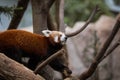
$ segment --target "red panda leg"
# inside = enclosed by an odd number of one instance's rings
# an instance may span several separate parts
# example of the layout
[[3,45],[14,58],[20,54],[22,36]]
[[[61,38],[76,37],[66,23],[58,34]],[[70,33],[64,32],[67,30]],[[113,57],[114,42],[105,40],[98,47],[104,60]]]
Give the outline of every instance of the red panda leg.
[[[68,67],[62,64],[58,58],[56,58],[55,60],[52,61],[49,64],[54,70],[61,72],[64,78],[68,77],[68,75],[71,75],[72,74],[72,71]],[[66,73],[63,72],[66,71]],[[68,73],[66,74],[66,73]]]
[[40,64],[41,59],[40,61],[40,56],[39,58],[37,57],[30,57],[29,61],[28,62],[27,67],[32,70],[36,70],[35,69],[37,66],[39,62]]

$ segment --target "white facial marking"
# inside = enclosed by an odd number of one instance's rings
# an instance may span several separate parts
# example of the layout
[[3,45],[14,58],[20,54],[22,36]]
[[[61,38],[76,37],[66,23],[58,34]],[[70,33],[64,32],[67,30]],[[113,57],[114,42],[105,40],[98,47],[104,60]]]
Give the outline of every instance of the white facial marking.
[[55,36],[54,39],[54,40],[57,44],[58,40],[58,36]]
[[63,45],[64,45],[66,41],[66,37],[64,33],[61,32],[60,34],[61,34],[60,40]]
[[47,37],[49,37],[52,32],[53,31],[47,30],[43,30],[42,33]]

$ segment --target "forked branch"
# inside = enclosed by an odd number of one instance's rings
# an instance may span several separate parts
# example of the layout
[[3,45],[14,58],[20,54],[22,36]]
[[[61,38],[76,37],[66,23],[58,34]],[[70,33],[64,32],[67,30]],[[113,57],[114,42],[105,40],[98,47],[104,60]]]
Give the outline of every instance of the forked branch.
[[101,60],[102,56],[103,57],[111,43],[115,36],[119,30],[120,26],[120,17],[119,17],[115,25],[114,26],[114,27],[111,33],[108,38],[99,52],[96,56],[95,59],[96,60],[98,61]]
[[99,10],[99,7],[97,5],[94,10],[93,10],[91,15],[84,25],[82,26],[83,27],[78,30],[72,33],[67,34],[66,32],[66,35],[67,37],[71,37],[76,35],[84,30],[92,20],[95,15]]
[[[115,36],[119,30],[120,26],[120,17],[119,17],[111,33],[106,41],[100,51],[96,56],[94,59],[94,61],[93,61],[88,69],[89,70],[87,70],[80,75],[79,79],[81,80],[85,80],[91,76],[95,71],[98,65],[102,60],[101,60],[105,54],[106,52],[106,51],[110,45]],[[109,52],[110,54],[112,50],[113,52],[113,48],[114,50],[118,45],[118,43],[116,43],[113,47],[112,49],[111,47],[111,50],[110,49],[107,55],[109,55]],[[119,40],[118,39],[118,41],[119,41]]]
[[101,59],[99,62],[101,62],[103,60],[115,50],[120,44],[120,37],[119,40],[115,43],[107,50],[105,54]]

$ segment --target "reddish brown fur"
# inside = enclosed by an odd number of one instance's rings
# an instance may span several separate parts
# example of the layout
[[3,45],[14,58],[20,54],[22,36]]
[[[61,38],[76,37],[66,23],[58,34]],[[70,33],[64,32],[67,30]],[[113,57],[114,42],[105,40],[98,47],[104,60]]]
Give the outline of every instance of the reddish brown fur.
[[[29,60],[27,64],[27,67],[33,70],[35,69],[38,64],[41,60],[40,58],[42,57],[43,58],[41,59],[46,58],[53,54],[62,48],[63,45],[60,44],[60,42],[56,43],[54,43],[54,36],[59,35],[60,37],[59,32],[54,32],[48,37],[43,36],[38,34],[34,34],[26,31],[20,30],[6,30],[8,31],[1,32],[0,35],[0,52],[2,52],[9,57],[21,63],[22,63],[24,62],[20,59],[23,57],[29,57]],[[72,73],[66,65],[65,67],[59,58],[56,58],[56,59],[50,62],[49,64],[53,69],[58,71],[62,73],[65,69],[69,75],[70,74]]]
[[46,50],[48,46],[47,45],[47,41],[46,37],[41,35],[35,34],[21,30],[8,30],[4,32],[1,32],[0,35],[0,49],[6,48],[11,46],[12,45],[14,47],[22,49],[24,51],[26,51],[26,53],[31,53],[32,54],[33,53],[39,55],[45,55],[45,54],[47,50]]

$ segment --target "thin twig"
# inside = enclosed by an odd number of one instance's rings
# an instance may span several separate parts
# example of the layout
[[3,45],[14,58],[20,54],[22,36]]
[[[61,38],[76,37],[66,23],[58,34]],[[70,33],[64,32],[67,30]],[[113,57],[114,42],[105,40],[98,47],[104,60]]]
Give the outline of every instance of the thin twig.
[[57,57],[63,54],[64,53],[64,49],[62,49],[60,50],[51,56],[49,57],[44,61],[40,64],[38,66],[34,71],[34,72],[36,75],[39,71],[40,70],[45,66],[48,64]]
[[84,25],[82,26],[83,27],[78,30],[72,33],[66,34],[67,37],[71,37],[76,35],[84,30],[92,20],[95,15],[99,10],[98,6],[96,6],[94,10],[93,10],[91,15]]

